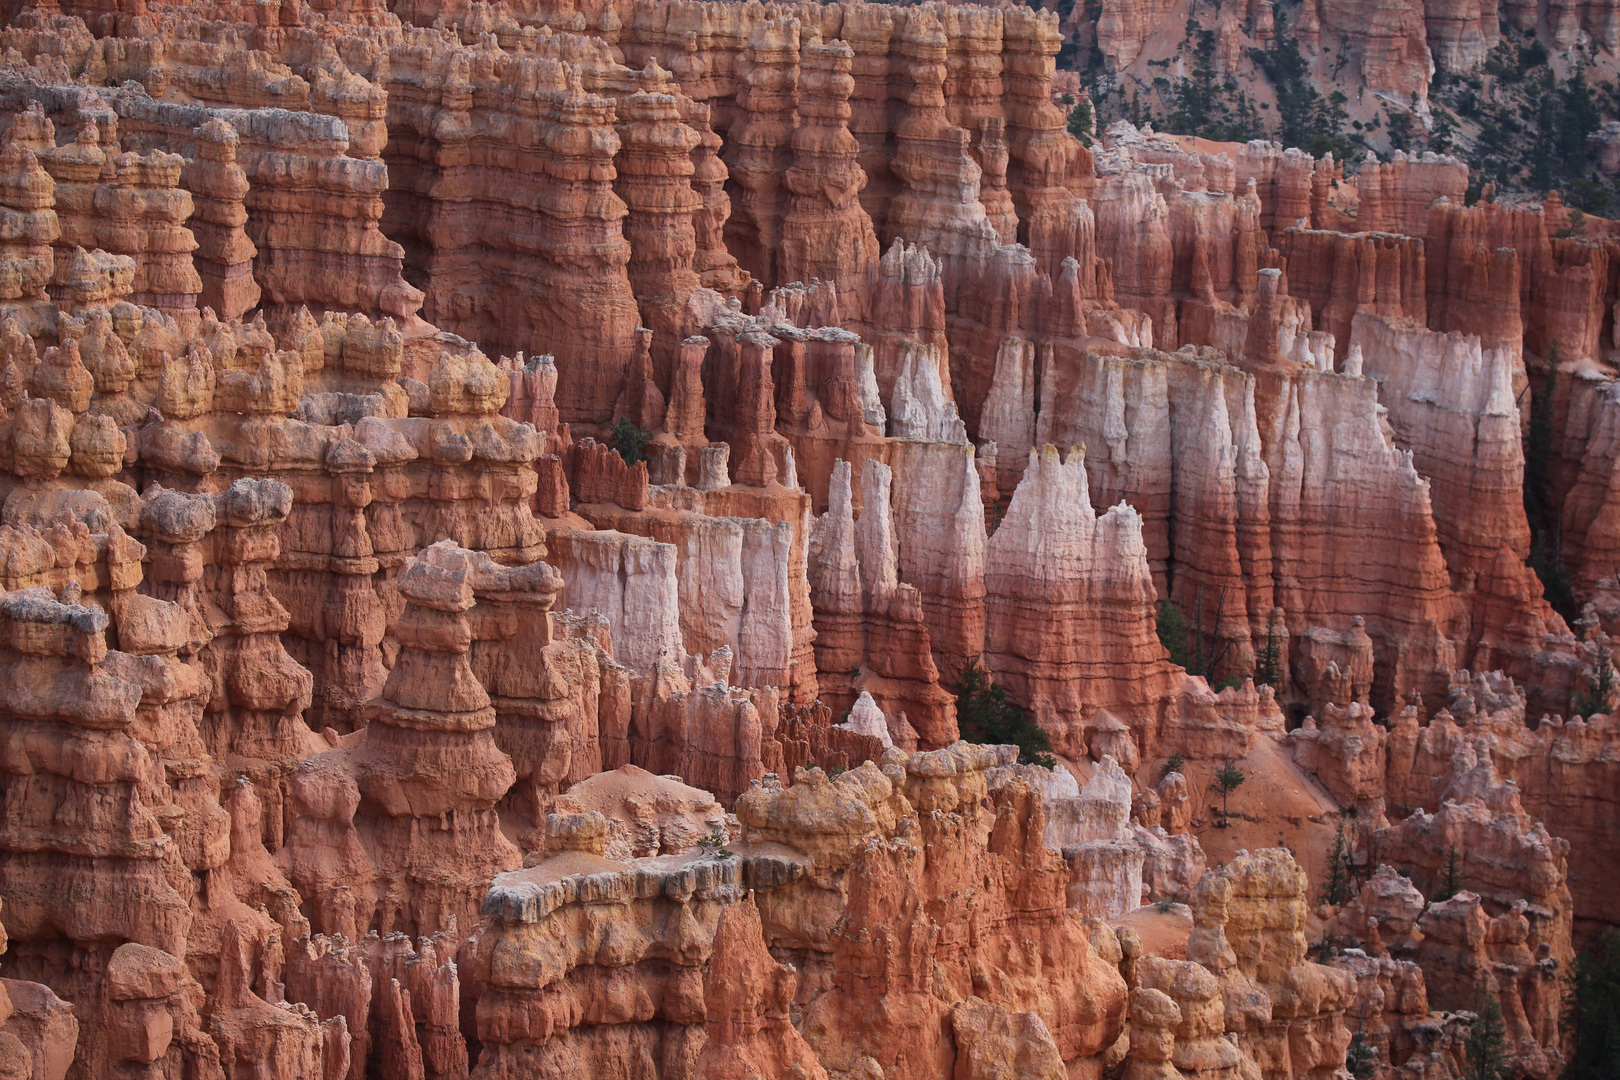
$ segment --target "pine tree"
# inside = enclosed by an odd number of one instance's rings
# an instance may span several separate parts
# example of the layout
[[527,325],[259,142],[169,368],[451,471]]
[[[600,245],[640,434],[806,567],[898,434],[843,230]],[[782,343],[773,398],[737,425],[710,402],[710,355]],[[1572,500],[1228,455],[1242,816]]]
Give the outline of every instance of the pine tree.
[[1189,661],[1188,629],[1182,610],[1172,601],[1166,598],[1160,605],[1157,615],[1157,636],[1169,654],[1171,662],[1186,669]]
[[627,465],[633,466],[644,458],[644,450],[653,437],[650,431],[640,427],[627,417],[621,417],[611,425],[606,439],[607,445],[616,450]]
[[1589,687],[1576,694],[1570,710],[1573,714],[1584,719],[1598,713],[1607,713],[1611,706],[1611,699],[1614,692],[1614,671],[1611,652],[1606,635],[1599,635],[1597,645],[1597,656]]
[[1266,644],[1257,662],[1254,678],[1257,685],[1279,687],[1281,681],[1281,630],[1278,617],[1274,610],[1268,628]]
[[1476,1019],[1464,1043],[1466,1063],[1463,1080],[1501,1080],[1507,1074],[1508,1048],[1507,1034],[1500,1003],[1495,994],[1481,988],[1476,991]]
[[1610,700],[1614,690],[1614,670],[1611,660],[1611,654],[1605,637],[1599,644],[1599,668],[1596,679],[1595,694],[1598,704],[1598,711],[1607,712],[1610,707]]
[[1009,700],[1005,688],[995,684],[975,659],[969,661],[953,688],[957,695],[958,721],[962,736],[965,740],[995,745],[1015,745],[1019,747],[1021,763],[1056,768],[1057,762],[1051,751],[1050,738],[1031,719],[1026,711]]
[[1436,902],[1444,902],[1454,897],[1461,889],[1461,855],[1454,845],[1449,848],[1446,863],[1432,900]]
[[1246,776],[1242,771],[1231,759],[1227,759],[1216,772],[1209,788],[1222,796],[1222,819],[1219,826],[1226,827],[1229,823],[1229,795],[1245,782]]
[[1377,1074],[1380,1056],[1377,1047],[1367,1039],[1363,1033],[1358,1031],[1353,1035],[1351,1043],[1347,1050],[1346,1068],[1355,1080],[1370,1080]]
[[1068,127],[1069,133],[1080,139],[1083,145],[1090,147],[1093,141],[1093,133],[1094,117],[1092,105],[1089,100],[1083,100],[1075,104],[1069,116]]
[[1548,504],[1548,491],[1556,433],[1555,401],[1558,383],[1560,355],[1558,345],[1555,341],[1550,344],[1546,360],[1547,372],[1539,390],[1532,388],[1530,415],[1524,437],[1524,499],[1532,530],[1546,530],[1551,508]]
[[1347,853],[1344,821],[1341,816],[1337,824],[1334,846],[1331,853],[1327,880],[1324,885],[1321,902],[1328,905],[1341,906],[1349,900],[1349,876],[1347,869],[1349,858]]
[[1569,975],[1565,1003],[1565,1023],[1572,1036],[1571,1051],[1561,1080],[1609,1080],[1620,1075],[1620,932],[1609,927],[1577,955]]

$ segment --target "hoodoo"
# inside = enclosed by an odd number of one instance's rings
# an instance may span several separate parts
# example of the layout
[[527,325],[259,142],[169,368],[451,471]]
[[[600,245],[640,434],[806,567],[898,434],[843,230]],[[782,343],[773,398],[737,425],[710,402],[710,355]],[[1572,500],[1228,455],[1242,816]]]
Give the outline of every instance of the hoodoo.
[[1620,192],[1620,21],[1614,3],[1183,3],[519,0],[42,0],[0,6],[0,1080],[1121,1080],[1585,1080],[1620,1019],[1599,989],[1620,953],[1620,660],[1620,225],[1604,215]]

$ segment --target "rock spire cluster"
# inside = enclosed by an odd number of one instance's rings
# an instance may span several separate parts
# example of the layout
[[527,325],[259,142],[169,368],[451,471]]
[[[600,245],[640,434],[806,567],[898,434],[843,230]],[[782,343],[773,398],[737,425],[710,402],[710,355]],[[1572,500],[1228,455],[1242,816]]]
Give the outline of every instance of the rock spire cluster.
[[[1092,146],[1068,134],[1055,73],[1063,20],[1027,6],[727,3],[194,2],[14,4],[0,33],[0,486],[0,1075],[9,1080],[608,1077],[912,1080],[1093,1077],[1329,1080],[1370,1045],[1386,1077],[1456,1078],[1481,985],[1501,1003],[1515,1076],[1553,1080],[1568,1054],[1559,980],[1585,939],[1620,920],[1614,885],[1620,422],[1615,330],[1620,229],[1595,217],[1575,236],[1562,205],[1466,205],[1467,168],[1431,154],[1360,168],[1268,143],[1216,144],[1114,125]],[[1457,61],[1495,41],[1491,13],[1393,13],[1358,60],[1369,85],[1413,91],[1395,45]],[[1125,69],[1167,11],[1105,0],[1095,36],[1107,64]],[[1329,39],[1355,15],[1308,4]],[[1257,3],[1243,33],[1270,34],[1271,6]]]

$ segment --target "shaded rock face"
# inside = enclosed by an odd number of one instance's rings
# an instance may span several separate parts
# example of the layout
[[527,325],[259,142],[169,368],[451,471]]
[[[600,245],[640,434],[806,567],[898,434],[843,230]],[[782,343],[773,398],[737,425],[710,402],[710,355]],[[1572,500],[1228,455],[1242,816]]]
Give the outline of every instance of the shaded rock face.
[[[1353,898],[1334,913],[1331,931],[1361,945],[1344,967],[1356,973],[1362,1005],[1377,1004],[1384,1017],[1377,1036],[1393,1060],[1454,1057],[1456,1033],[1432,1027],[1419,1014],[1419,984],[1434,1010],[1466,1009],[1486,991],[1502,1002],[1513,1056],[1530,1075],[1555,1075],[1563,1061],[1554,973],[1573,952],[1582,904],[1573,899],[1572,884],[1591,889],[1598,879],[1581,877],[1582,860],[1571,859],[1571,839],[1582,840],[1594,806],[1582,793],[1600,771],[1580,750],[1586,724],[1549,719],[1534,733],[1522,722],[1525,695],[1497,673],[1454,681],[1446,707],[1423,724],[1417,708],[1407,708],[1388,732],[1370,725],[1364,708],[1327,709],[1327,723],[1310,723],[1292,736],[1296,758],[1314,770],[1339,797],[1371,813],[1363,828],[1368,859],[1387,860]],[[1582,808],[1545,814],[1555,832],[1526,809],[1548,805],[1547,777],[1561,774],[1565,797]],[[1603,903],[1594,898],[1584,910],[1600,911]]]
[[[0,1075],[15,1077],[790,1078],[1208,1077],[1326,1080],[1344,1066],[1353,1026],[1405,1075],[1454,1075],[1475,984],[1502,1001],[1518,1072],[1546,1080],[1562,1067],[1558,973],[1615,908],[1611,643],[1620,612],[1613,557],[1615,230],[1593,217],[1577,237],[1563,207],[1464,206],[1467,167],[1434,154],[1343,168],[1266,142],[1226,147],[1114,126],[1089,150],[1065,130],[1056,14],[1018,7],[660,3],[126,5],[80,1],[19,8],[0,41],[0,800],[0,889],[10,941],[0,995]],[[1369,89],[1420,105],[1433,62],[1466,71],[1497,41],[1490,10],[1320,2],[1294,27],[1309,52],[1361,32],[1344,63]],[[1128,71],[1171,8],[1107,0],[1095,32],[1107,65]],[[1349,892],[1328,900],[1271,830],[1323,843],[1346,806]],[[1268,3],[1220,29],[1223,57],[1276,31]],[[1610,33],[1596,7],[1546,13],[1554,39]],[[1220,764],[1247,771],[1232,814],[1209,830]],[[1547,558],[1566,571],[1569,597],[1542,591]],[[1528,454],[1519,434],[1537,416],[1553,433]]]
[[[1545,46],[1555,55],[1573,56],[1586,47],[1613,59],[1620,44],[1612,7],[1604,3],[1583,8],[1519,0],[1494,8],[1477,0],[1438,0],[1379,2],[1364,0],[1314,0],[1296,9],[1255,2],[1235,11],[1209,7],[1190,12],[1212,34],[1210,60],[1217,76],[1265,88],[1264,67],[1250,51],[1276,48],[1280,40],[1297,48],[1316,88],[1324,94],[1343,93],[1354,110],[1376,94],[1419,110],[1426,108],[1430,86],[1441,87],[1447,76],[1468,77],[1484,70],[1491,52],[1514,33],[1542,33]],[[1113,77],[1147,83],[1153,70],[1197,40],[1186,28],[1184,10],[1160,0],[1110,0],[1084,17],[1070,16],[1063,21],[1071,40],[1095,49],[1098,61]],[[1385,219],[1363,217],[1359,223],[1366,232],[1391,228]],[[1400,139],[1377,146],[1386,155]],[[1465,167],[1454,159],[1448,164],[1465,173]]]

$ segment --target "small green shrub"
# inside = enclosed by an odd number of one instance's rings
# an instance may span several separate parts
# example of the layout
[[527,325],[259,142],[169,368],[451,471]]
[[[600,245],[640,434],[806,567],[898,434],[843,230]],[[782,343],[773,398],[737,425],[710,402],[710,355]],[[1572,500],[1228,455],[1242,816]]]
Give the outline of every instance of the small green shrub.
[[1187,669],[1189,658],[1188,630],[1185,618],[1179,606],[1169,599],[1165,599],[1160,604],[1156,620],[1157,636],[1169,655],[1171,662],[1179,666]]
[[716,826],[707,836],[696,841],[697,845],[708,854],[724,859],[734,858],[734,853],[724,846],[729,838],[725,831]]
[[614,421],[609,430],[606,441],[609,446],[619,453],[627,465],[632,466],[644,459],[644,450],[652,438],[651,432],[637,425],[626,416]]
[[1057,762],[1051,751],[1051,740],[1030,718],[1024,710],[1008,700],[1005,689],[995,684],[974,659],[968,663],[953,688],[957,696],[958,723],[963,738],[969,741],[995,745],[1009,744],[1019,746],[1019,763],[1056,768]]

